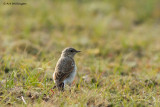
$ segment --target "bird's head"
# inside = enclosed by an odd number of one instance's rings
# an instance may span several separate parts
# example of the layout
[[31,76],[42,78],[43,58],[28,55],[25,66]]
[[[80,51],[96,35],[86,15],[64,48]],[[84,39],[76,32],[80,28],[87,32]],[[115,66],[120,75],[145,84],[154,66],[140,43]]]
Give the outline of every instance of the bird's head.
[[62,56],[66,57],[67,56],[71,57],[72,58],[73,58],[75,54],[80,52],[82,52],[75,49],[74,48],[68,47],[69,48],[65,48],[62,52]]

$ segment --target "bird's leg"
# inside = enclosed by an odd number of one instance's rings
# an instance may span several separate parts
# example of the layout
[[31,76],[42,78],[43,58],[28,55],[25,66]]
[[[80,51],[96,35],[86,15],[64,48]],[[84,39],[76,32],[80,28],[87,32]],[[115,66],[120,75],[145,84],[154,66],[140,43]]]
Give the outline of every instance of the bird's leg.
[[54,89],[58,86],[55,85],[55,87],[54,85],[52,89]]
[[51,91],[53,94],[54,96],[54,92],[53,89],[55,89],[57,86],[56,85],[54,86],[53,87],[51,90]]
[[58,90],[63,91],[64,91],[64,84],[63,81],[60,85],[59,83]]
[[64,83],[62,83],[62,91],[64,91]]

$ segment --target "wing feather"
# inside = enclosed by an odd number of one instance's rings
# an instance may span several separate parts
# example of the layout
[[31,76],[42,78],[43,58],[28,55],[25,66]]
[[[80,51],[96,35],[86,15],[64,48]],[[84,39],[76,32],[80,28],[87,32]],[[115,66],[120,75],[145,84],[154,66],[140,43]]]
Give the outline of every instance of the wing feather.
[[74,68],[74,60],[70,58],[60,58],[56,65],[55,74],[54,76],[55,80],[59,82],[60,83],[64,81],[72,72]]

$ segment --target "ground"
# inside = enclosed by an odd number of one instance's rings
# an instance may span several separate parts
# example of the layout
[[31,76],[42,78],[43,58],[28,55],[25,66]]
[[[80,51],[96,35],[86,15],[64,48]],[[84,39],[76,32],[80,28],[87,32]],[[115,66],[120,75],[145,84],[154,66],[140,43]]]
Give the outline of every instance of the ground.
[[[160,26],[160,4],[159,0],[113,0],[93,1],[89,0],[85,1],[84,0],[68,1],[63,0],[57,1],[46,0],[32,1],[26,1],[27,5],[18,5],[14,6],[1,4],[3,0],[0,3],[0,84],[0,102],[1,106],[38,106],[36,107],[45,106],[96,106],[101,107],[106,106],[110,107],[115,106],[131,106],[136,107],[151,106],[158,107],[160,104]],[[63,49],[70,46],[82,51],[81,53],[76,55],[75,58],[77,66],[77,73],[76,78],[71,88],[67,87],[64,92],[59,92],[55,89],[52,93],[51,89],[54,85],[52,77],[55,65]]]

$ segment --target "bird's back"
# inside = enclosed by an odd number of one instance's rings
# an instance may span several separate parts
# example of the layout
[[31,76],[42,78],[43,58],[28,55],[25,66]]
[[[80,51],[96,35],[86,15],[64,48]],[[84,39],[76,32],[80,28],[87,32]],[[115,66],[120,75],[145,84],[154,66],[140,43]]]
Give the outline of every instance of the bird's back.
[[65,79],[71,74],[74,69],[75,65],[75,63],[73,59],[69,57],[61,57],[58,61],[56,65],[54,75],[53,76],[55,83],[60,83],[64,81],[64,79]]

